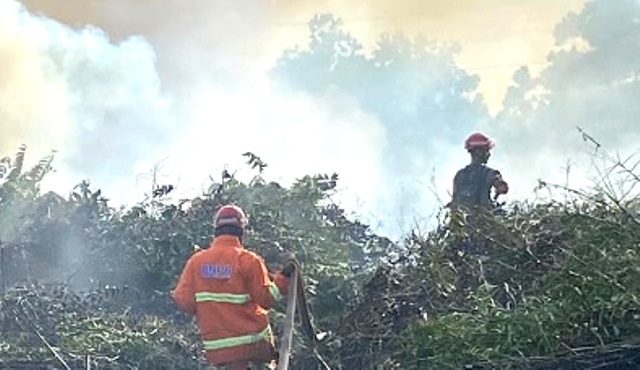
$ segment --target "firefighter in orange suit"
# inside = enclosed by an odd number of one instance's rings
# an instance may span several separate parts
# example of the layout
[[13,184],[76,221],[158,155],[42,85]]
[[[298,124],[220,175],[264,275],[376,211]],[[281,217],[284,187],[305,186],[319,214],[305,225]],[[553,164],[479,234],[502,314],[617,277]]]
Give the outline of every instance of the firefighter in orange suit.
[[267,311],[286,294],[292,269],[292,264],[286,264],[284,270],[274,275],[272,281],[262,257],[243,248],[242,239],[247,221],[245,214],[240,208],[234,205],[227,205],[220,208],[214,218],[215,233],[210,247],[193,254],[186,264],[173,295],[176,305],[188,314],[195,315],[202,339],[207,361],[212,365],[224,367],[229,370],[246,370],[253,364],[260,366],[273,361],[277,357]]

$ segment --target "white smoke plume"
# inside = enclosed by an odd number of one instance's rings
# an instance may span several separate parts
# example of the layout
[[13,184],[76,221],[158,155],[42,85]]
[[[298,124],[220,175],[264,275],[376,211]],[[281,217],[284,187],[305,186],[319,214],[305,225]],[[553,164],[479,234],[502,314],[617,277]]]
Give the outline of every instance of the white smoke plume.
[[[16,130],[3,137],[3,151],[10,153],[13,146],[23,142],[30,146],[29,156],[34,159],[51,149],[59,150],[55,165],[59,172],[49,177],[48,187],[64,193],[83,179],[88,179],[116,204],[141,200],[149,184],[138,182],[139,175],[147,173],[157,162],[162,162],[161,178],[178,186],[178,196],[195,196],[203,190],[210,176],[216,178],[227,165],[231,171],[242,166],[242,153],[250,151],[262,157],[269,165],[266,177],[288,183],[306,174],[321,172],[339,172],[345,194],[346,206],[374,197],[379,183],[380,150],[386,145],[384,129],[373,117],[362,112],[345,98],[340,106],[326,104],[303,94],[276,90],[253,63],[254,49],[261,46],[259,37],[250,44],[226,41],[231,31],[237,40],[248,40],[259,30],[254,16],[231,28],[234,18],[209,23],[206,10],[216,9],[211,3],[194,6],[189,14],[201,18],[194,23],[194,18],[167,13],[157,3],[157,18],[163,25],[161,29],[148,30],[149,37],[127,37],[120,41],[112,41],[106,33],[95,27],[72,28],[51,19],[29,13],[15,1],[2,2],[3,30],[0,36],[13,42],[3,44],[12,59],[0,60],[0,66],[13,65],[31,69],[6,76],[11,85],[22,89],[23,107],[8,103],[0,113],[0,121],[7,122]],[[135,24],[136,13],[121,12],[125,7],[109,2],[104,9],[115,11],[114,19]],[[226,2],[217,2],[219,14],[225,14]],[[176,31],[185,28],[195,37]],[[139,3],[140,9],[154,10]]]
[[[64,6],[45,0],[24,0],[33,11],[40,10],[73,27],[29,13],[12,0],[2,0],[0,15],[0,78],[7,83],[0,86],[0,120],[3,127],[2,152],[9,152],[22,141],[31,146],[30,157],[53,148],[59,149],[58,180],[66,186],[88,177],[115,201],[138,201],[143,190],[134,179],[165,157],[167,181],[176,181],[183,192],[198,192],[210,174],[214,176],[227,164],[235,168],[242,152],[252,151],[269,163],[267,176],[285,181],[316,171],[340,172],[343,186],[351,192],[350,207],[387,221],[395,220],[399,214],[412,215],[399,228],[406,230],[411,219],[429,215],[436,206],[429,189],[433,166],[438,194],[446,203],[453,173],[468,161],[460,143],[473,127],[482,128],[499,140],[492,161],[513,185],[511,199],[529,196],[537,178],[560,177],[567,159],[576,159],[584,148],[574,126],[582,126],[611,148],[630,146],[638,136],[634,107],[636,54],[633,17],[638,7],[634,1],[593,1],[582,11],[565,19],[555,32],[557,47],[541,74],[518,72],[504,102],[505,107],[494,121],[481,109],[464,118],[465,125],[436,133],[424,146],[413,144],[404,149],[418,153],[399,168],[405,178],[416,179],[411,193],[396,185],[396,178],[387,178],[385,151],[394,148],[389,138],[394,116],[401,117],[419,105],[379,113],[355,99],[368,87],[327,95],[286,91],[272,86],[265,74],[285,48],[307,44],[308,34],[304,24],[314,12],[332,11],[346,19],[345,28],[364,44],[375,44],[381,32],[400,30],[412,36],[427,29],[429,38],[461,42],[463,52],[456,57],[463,69],[488,66],[487,70],[478,69],[481,87],[495,94],[493,67],[523,59],[535,64],[553,35],[547,25],[569,9],[578,9],[585,1],[521,1],[477,2],[458,15],[453,6],[435,1],[397,3],[386,0],[359,5],[343,2],[284,2],[245,0],[234,2],[216,0],[191,2],[188,7],[179,1],[67,0]],[[515,33],[503,36],[496,24],[510,20]],[[301,84],[319,71],[310,67],[297,78]],[[442,111],[436,121],[444,123],[459,110]],[[407,101],[420,101],[409,91],[403,91]],[[415,188],[425,189],[420,202],[415,199]],[[106,31],[83,27],[93,23]],[[380,195],[391,192],[397,193],[390,199]],[[568,45],[591,45],[571,50]],[[407,120],[412,125],[419,126],[419,119]],[[369,208],[357,209],[361,201]],[[428,86],[411,91],[429,91]],[[528,25],[518,30],[515,23]],[[465,46],[465,39],[476,40]]]
[[[578,188],[589,186],[592,180],[598,179],[597,169],[592,166],[597,145],[601,145],[600,151],[619,152],[623,158],[636,153],[640,132],[638,121],[640,108],[636,102],[640,87],[637,76],[640,71],[640,59],[638,37],[640,26],[637,21],[640,11],[639,2],[629,0],[614,2],[598,0],[588,2],[583,10],[568,15],[555,29],[556,49],[548,55],[548,66],[538,74],[532,74],[525,66],[515,73],[513,86],[508,90],[504,103],[504,108],[491,128],[503,144],[501,150],[503,163],[512,170],[520,189],[531,190],[539,178]],[[581,134],[578,127],[595,140],[597,144]],[[525,162],[527,171],[516,171]],[[630,161],[630,167],[640,159],[636,157]],[[528,195],[526,191],[520,190],[520,196]],[[605,167],[613,164],[599,163]]]
[[149,44],[140,38],[133,37],[116,44],[111,42],[105,33],[91,26],[77,31],[50,19],[33,16],[15,1],[1,1],[0,7],[0,118],[3,132],[0,145],[5,155],[13,153],[22,142],[29,147],[28,154],[32,161],[54,149],[58,152],[59,164],[63,166],[67,176],[57,178],[67,186],[90,175],[97,181],[107,181],[130,174],[132,162],[145,150],[153,151],[165,139],[169,113],[167,100],[162,96],[159,79],[155,67],[155,56]]

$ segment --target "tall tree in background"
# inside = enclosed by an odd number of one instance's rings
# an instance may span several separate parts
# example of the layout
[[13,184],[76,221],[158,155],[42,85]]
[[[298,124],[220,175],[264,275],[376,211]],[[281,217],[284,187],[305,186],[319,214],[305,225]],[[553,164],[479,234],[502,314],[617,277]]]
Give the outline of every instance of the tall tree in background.
[[600,0],[595,0],[587,3],[579,13],[571,13],[558,24],[555,30],[555,49],[547,56],[548,65],[537,75],[524,66],[514,73],[513,84],[506,93],[503,110],[496,116],[499,129],[494,130],[500,141],[517,142],[523,153],[529,153],[542,145],[551,148],[557,153],[569,155],[580,150],[582,145],[580,138],[575,131],[576,126],[582,127],[606,146],[624,148],[637,143],[640,133],[637,123],[640,107],[635,103],[640,90],[638,75],[640,71],[640,22],[640,5],[637,1],[627,0],[612,2]]
[[439,153],[447,145],[458,146],[464,135],[476,125],[488,117],[481,95],[477,93],[479,79],[458,67],[453,60],[457,51],[454,46],[438,44],[421,39],[411,39],[399,34],[381,36],[372,51],[366,51],[361,42],[342,29],[342,21],[330,15],[321,15],[313,18],[309,23],[310,41],[306,49],[297,48],[285,52],[272,72],[275,79],[286,86],[306,92],[331,104],[342,104],[346,101],[355,103],[362,111],[375,117],[384,126],[386,141],[384,151],[384,174],[396,184],[395,191],[402,186],[405,193],[401,203],[414,205],[428,196],[424,181],[429,181],[430,169],[448,159]]

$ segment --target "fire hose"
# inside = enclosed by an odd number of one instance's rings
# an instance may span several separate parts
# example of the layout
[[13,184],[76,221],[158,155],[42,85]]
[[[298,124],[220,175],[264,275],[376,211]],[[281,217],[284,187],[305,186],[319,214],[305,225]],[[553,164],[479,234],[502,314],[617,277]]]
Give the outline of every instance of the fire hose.
[[315,328],[312,323],[308,304],[306,298],[303,280],[301,273],[300,263],[294,262],[294,268],[292,273],[287,296],[287,305],[286,314],[283,325],[283,332],[279,349],[279,356],[277,370],[288,370],[289,368],[295,323],[295,314],[298,313],[302,333],[311,346],[311,350],[318,361],[325,370],[332,370],[320,355],[318,351],[318,339]]

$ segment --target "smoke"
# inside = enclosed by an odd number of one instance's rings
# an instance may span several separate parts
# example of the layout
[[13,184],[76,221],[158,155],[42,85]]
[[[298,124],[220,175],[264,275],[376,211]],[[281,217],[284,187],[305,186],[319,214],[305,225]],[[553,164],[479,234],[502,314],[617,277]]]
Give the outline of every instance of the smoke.
[[[584,10],[564,19],[553,34],[550,27],[570,10],[578,10],[584,1],[465,1],[454,6],[440,1],[313,2],[309,1],[195,1],[187,6],[177,1],[67,0],[65,6],[45,0],[24,0],[32,11],[41,11],[70,26],[27,13],[14,1],[3,2],[0,14],[0,75],[2,79],[0,115],[3,125],[2,149],[6,151],[23,141],[40,150],[61,149],[56,166],[68,175],[65,184],[87,177],[117,201],[135,202],[143,191],[134,178],[164,158],[164,172],[184,194],[200,190],[210,174],[216,176],[222,167],[236,168],[244,151],[255,152],[269,164],[267,176],[287,182],[310,172],[340,172],[351,207],[386,221],[385,229],[396,228],[388,221],[408,216],[397,228],[406,229],[411,219],[429,215],[435,204],[429,189],[432,182],[445,203],[454,172],[468,161],[460,143],[471,130],[482,127],[499,140],[492,161],[512,183],[511,199],[529,196],[537,178],[563,178],[567,160],[585,159],[583,143],[574,126],[582,126],[610,148],[625,148],[637,140],[638,128],[634,125],[636,85],[635,2],[590,2]],[[345,19],[344,29],[364,48],[344,63],[346,70],[326,75],[327,64],[316,58],[285,70],[294,91],[273,86],[265,74],[285,50],[301,44],[300,52],[309,52],[307,22],[314,13],[331,12]],[[408,35],[425,34],[429,40],[458,42],[459,52],[433,51],[427,59],[414,58],[379,71],[374,68],[377,61],[403,59],[376,45],[384,31],[401,31]],[[503,108],[493,120],[486,111],[492,112],[507,90]],[[532,65],[511,75],[521,62]],[[548,55],[548,66],[536,66]],[[547,49],[557,43],[551,55]]]
[[[76,28],[95,24],[117,40],[134,35],[142,35],[152,44],[158,56],[158,68],[164,86],[173,93],[189,94],[194,85],[230,84],[249,77],[267,64],[266,53],[270,48],[269,36],[273,9],[269,1],[243,0],[231,2],[218,0],[210,1],[199,0],[185,4],[179,1],[137,1],[117,0],[84,2],[80,1],[67,1],[67,6],[62,7],[47,1],[26,1],[30,8],[44,13]],[[271,48],[271,53],[276,53],[277,48]]]
[[[180,81],[193,75],[193,63],[205,66],[211,72],[215,66],[230,65],[236,67],[217,76],[217,80],[256,69],[268,68],[282,50],[295,44],[305,44],[308,38],[307,23],[315,14],[331,13],[344,19],[350,32],[368,48],[374,47],[382,32],[402,32],[408,35],[423,34],[434,40],[459,43],[463,46],[456,58],[462,66],[481,76],[480,87],[493,113],[498,109],[511,75],[519,63],[537,63],[542,61],[553,43],[552,28],[568,11],[578,9],[587,0],[527,0],[514,2],[509,0],[464,0],[453,3],[440,0],[381,0],[368,2],[295,0],[192,1],[187,5],[179,1],[139,0],[63,0],[54,2],[47,0],[22,0],[31,10],[42,12],[63,22],[78,27],[91,24],[101,27],[116,39],[141,34],[150,40],[160,55],[159,66],[164,82],[176,81],[175,87],[180,86]],[[181,86],[189,86],[188,81],[184,81]]]
[[465,134],[477,123],[488,118],[481,96],[477,94],[478,78],[457,67],[454,61],[455,47],[398,36],[383,36],[376,47],[368,56],[358,40],[345,31],[339,20],[330,16],[322,16],[313,20],[310,26],[313,37],[307,47],[286,52],[272,73],[276,80],[299,91],[304,91],[320,99],[332,101],[336,91],[352,97],[361,109],[376,117],[385,128],[388,145],[384,150],[383,160],[378,164],[384,176],[385,188],[373,200],[379,213],[398,224],[386,225],[397,231],[406,231],[416,217],[421,218],[429,215],[434,207],[434,198],[428,190],[431,185],[433,172],[439,173],[448,166],[451,158],[451,146],[463,141]]
[[[256,81],[254,85],[221,90],[207,89],[194,94],[189,115],[184,118],[191,123],[190,129],[176,141],[170,152],[174,154],[167,162],[165,168],[168,173],[180,173],[180,183],[194,186],[183,190],[193,193],[204,190],[206,175],[211,174],[217,181],[220,169],[227,167],[231,172],[239,170],[238,177],[248,179],[251,174],[241,170],[247,167],[241,164],[243,152],[251,152],[260,156],[268,165],[264,175],[272,180],[288,183],[310,173],[339,173],[343,191],[348,195],[346,200],[348,205],[354,205],[358,198],[372,199],[379,190],[381,154],[386,145],[386,131],[374,117],[359,110],[347,99],[341,99],[342,105],[333,105],[317,101],[304,94],[291,92],[275,91],[268,81]],[[246,102],[252,102],[248,110]]]
[[[491,128],[503,144],[501,151],[509,153],[502,158],[509,169],[516,169],[523,163],[527,164],[527,172],[514,171],[520,188],[533,188],[537,177],[563,184],[567,181],[565,171],[569,170],[569,187],[586,187],[597,173],[593,167],[595,144],[589,140],[585,141],[578,128],[582,129],[602,146],[599,150],[618,151],[625,157],[635,152],[640,135],[640,128],[637,122],[640,110],[636,102],[640,87],[637,77],[640,70],[639,42],[637,36],[640,30],[637,20],[640,13],[640,4],[636,1],[609,2],[599,0],[589,2],[581,12],[568,15],[555,29],[556,48],[548,56],[549,65],[536,75],[523,67],[514,76],[514,83],[506,95],[504,107]],[[527,192],[519,192],[522,197]]]
[[[68,176],[81,176],[92,175],[92,180],[105,181],[130,174],[132,164],[146,151],[152,151],[162,145],[169,113],[168,102],[160,90],[160,82],[155,66],[155,56],[149,44],[140,38],[132,37],[113,44],[104,32],[96,28],[88,27],[77,31],[47,18],[35,17],[14,1],[3,1],[0,5],[0,77],[0,122],[3,132],[0,144],[4,152],[13,152],[20,143],[27,144],[29,157],[34,160],[52,150],[56,150]],[[68,185],[71,179],[57,178]]]
[[[146,34],[145,38],[118,33],[123,39],[111,40],[110,35],[98,28],[77,24],[72,28],[45,17],[34,16],[13,1],[2,14],[16,23],[15,43],[29,48],[30,54],[18,56],[15,65],[33,65],[33,70],[43,76],[24,97],[40,120],[31,119],[21,108],[13,107],[14,125],[20,132],[7,138],[42,148],[60,150],[55,166],[60,171],[49,177],[48,187],[64,192],[83,178],[88,178],[116,204],[140,201],[149,184],[138,182],[138,175],[147,173],[156,163],[161,163],[160,178],[178,186],[178,196],[194,196],[204,189],[209,176],[217,176],[225,166],[232,170],[240,166],[242,152],[254,152],[268,163],[267,176],[288,183],[303,175],[318,172],[339,172],[347,206],[371,198],[379,187],[381,151],[386,145],[384,129],[373,116],[359,110],[349,97],[336,98],[341,104],[328,104],[303,94],[278,90],[267,79],[256,51],[262,47],[261,20],[269,17],[247,1],[247,11],[241,19],[237,11],[243,5],[220,1],[197,4],[179,15],[179,3],[100,3],[100,14],[104,14],[113,29],[137,30]],[[55,88],[51,95],[58,99],[48,111],[42,103],[45,99],[30,101],[32,97]],[[21,75],[11,74],[18,85],[34,73],[28,71]],[[158,21],[157,27],[148,22],[148,16]],[[82,9],[91,12],[97,2]],[[212,13],[221,16],[211,22]]]
[[[0,123],[3,133],[0,137],[0,146],[4,152],[15,150],[24,136],[28,135],[31,143],[40,148],[46,147],[49,142],[58,143],[69,125],[69,118],[63,106],[66,104],[65,97],[61,92],[65,88],[62,81],[49,77],[43,67],[43,61],[40,57],[40,50],[37,43],[38,34],[46,33],[36,22],[25,22],[24,13],[20,12],[17,2],[1,2],[0,7],[0,67],[0,81]],[[59,123],[58,129],[42,124],[47,119]],[[33,35],[25,34],[24,29],[33,29]]]

